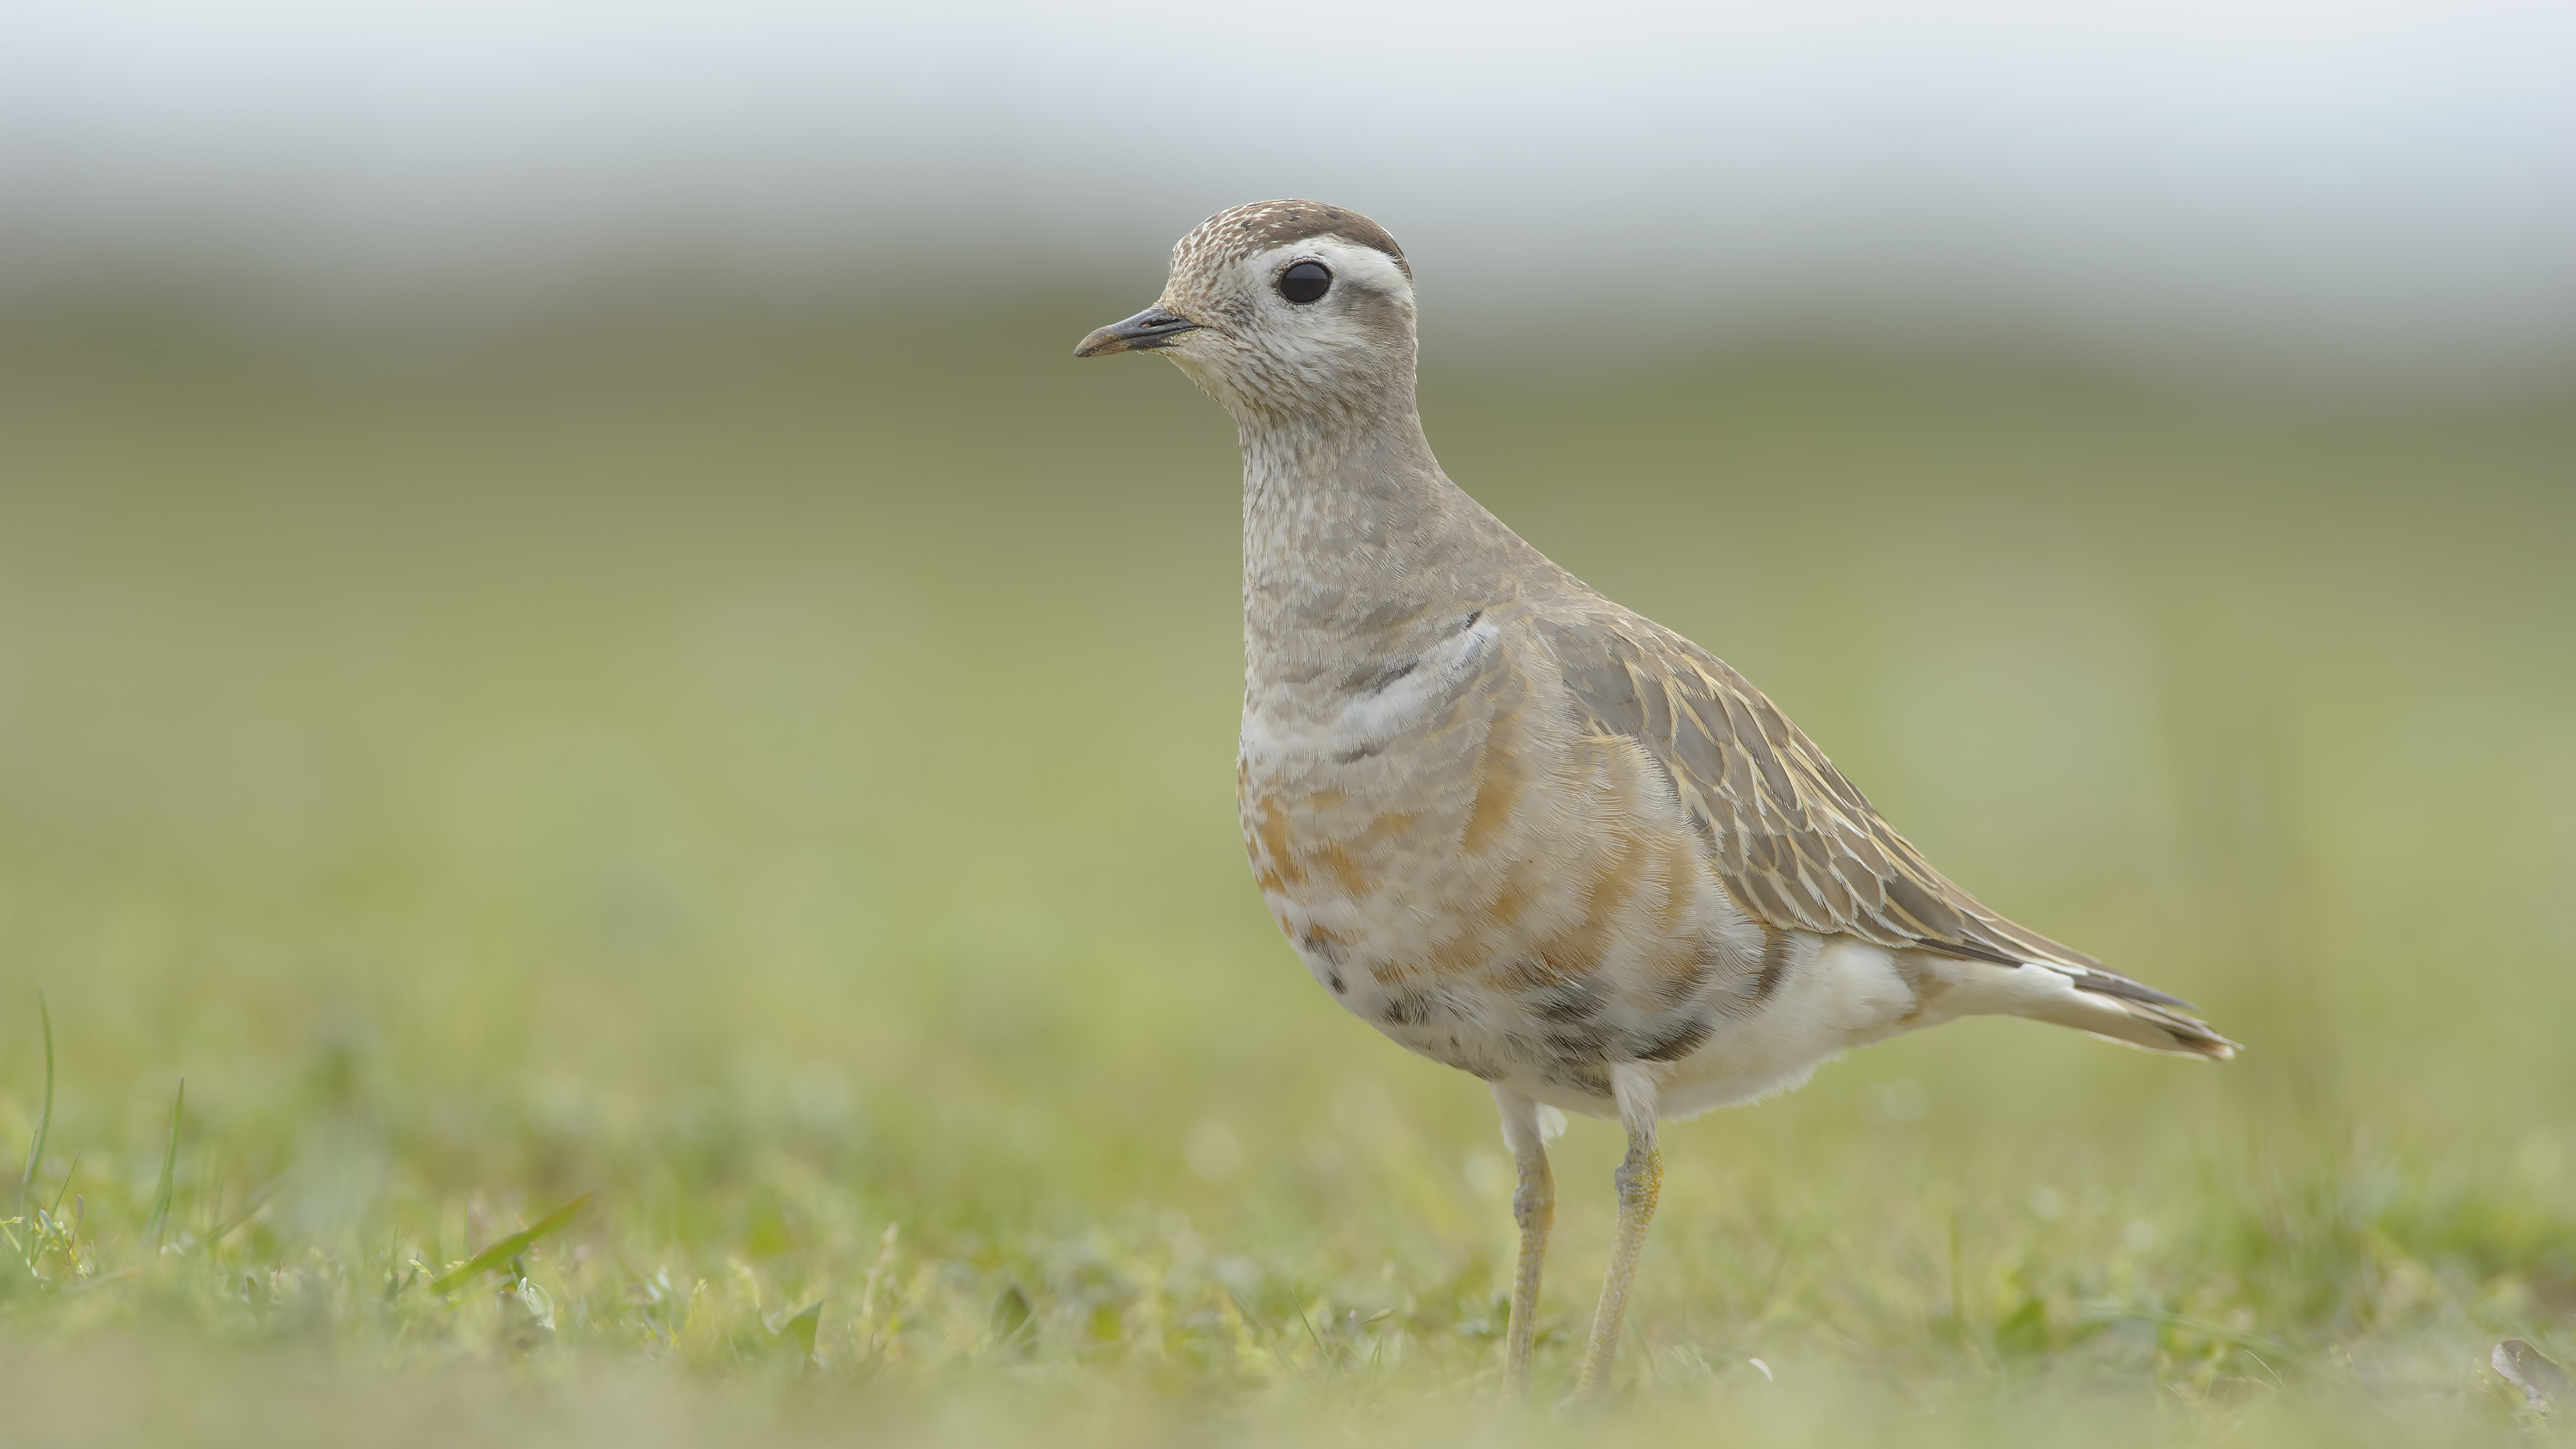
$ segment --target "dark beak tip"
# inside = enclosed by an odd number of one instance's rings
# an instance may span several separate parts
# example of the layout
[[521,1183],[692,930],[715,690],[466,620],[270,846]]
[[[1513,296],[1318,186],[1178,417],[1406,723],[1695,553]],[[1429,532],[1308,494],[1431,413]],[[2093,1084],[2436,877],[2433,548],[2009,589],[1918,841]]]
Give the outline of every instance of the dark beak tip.
[[1092,331],[1078,344],[1074,354],[1077,358],[1159,348],[1177,336],[1197,329],[1197,324],[1174,312],[1157,305],[1115,324]]
[[1088,334],[1077,344],[1073,354],[1076,358],[1085,358],[1125,349],[1117,344],[1122,340],[1117,337],[1114,328],[1103,327]]

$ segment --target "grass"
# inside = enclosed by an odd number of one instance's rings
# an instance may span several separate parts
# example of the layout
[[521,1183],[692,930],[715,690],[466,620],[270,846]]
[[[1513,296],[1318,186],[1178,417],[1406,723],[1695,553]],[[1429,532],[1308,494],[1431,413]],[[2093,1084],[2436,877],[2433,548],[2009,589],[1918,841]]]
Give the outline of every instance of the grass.
[[[30,1149],[0,1277],[0,1399],[26,1442],[1160,1441],[1551,1441],[1569,1429],[1491,1414],[1510,1246],[1508,1167],[1481,1087],[1401,1053],[1331,1007],[1277,941],[1244,874],[1229,795],[1237,658],[1232,440],[1220,415],[1160,366],[1067,361],[1094,309],[869,324],[707,316],[538,332],[440,357],[321,353],[159,319],[22,316],[0,357],[0,1142]],[[2446,415],[2287,413],[2042,372],[1901,370],[1776,357],[1577,383],[1434,371],[1425,412],[1452,473],[1581,575],[1711,645],[1767,688],[1934,858],[1996,905],[2199,1003],[2250,1052],[2227,1068],[2157,1059],[2023,1023],[1972,1022],[1869,1050],[1784,1100],[1677,1126],[1615,1410],[1581,1437],[1799,1442],[2506,1442],[2525,1421],[2482,1364],[2500,1337],[2576,1355],[2576,976],[2565,880],[2575,853],[2576,414],[2553,402]],[[1613,1133],[1581,1123],[1559,1149],[1560,1223],[1540,1359],[1547,1392],[1566,1389],[1609,1230]]]

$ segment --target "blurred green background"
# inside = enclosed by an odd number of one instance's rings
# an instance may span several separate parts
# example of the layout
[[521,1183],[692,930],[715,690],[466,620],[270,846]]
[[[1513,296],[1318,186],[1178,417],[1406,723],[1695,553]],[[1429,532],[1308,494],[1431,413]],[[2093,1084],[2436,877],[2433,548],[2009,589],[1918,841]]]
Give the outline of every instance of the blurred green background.
[[[1471,1417],[1498,1370],[1511,1174],[1480,1085],[1398,1051],[1312,989],[1245,878],[1229,783],[1239,680],[1236,459],[1224,416],[1156,361],[1073,362],[1072,340],[1144,299],[1102,291],[986,310],[624,305],[411,352],[247,331],[175,308],[21,308],[0,340],[0,1133],[13,1172],[44,1112],[46,1001],[57,1062],[49,1132],[0,1264],[0,1392],[29,1442],[348,1433],[529,1441],[877,1437],[1404,1437]],[[1422,409],[1452,476],[1588,582],[1704,642],[1765,688],[1935,861],[1998,908],[2197,1002],[2249,1052],[2223,1068],[2157,1058],[2022,1022],[1973,1021],[1873,1049],[1784,1100],[1679,1126],[1624,1370],[1641,1439],[1721,1419],[1754,1438],[2349,1438],[2509,1430],[2512,1398],[2479,1370],[2499,1337],[2576,1351],[2576,971],[2566,877],[2576,853],[2576,409],[2559,393],[2469,406],[2290,406],[2044,366],[1770,351],[1619,367],[1478,371],[1428,323]],[[1580,1122],[1559,1148],[1560,1212],[1541,1376],[1562,1391],[1608,1240],[1613,1133]],[[585,1193],[571,1225],[440,1292],[430,1280]],[[187,1091],[157,1252],[153,1212],[179,1079]]]
[[[1477,8],[1426,0],[968,5],[85,3],[0,7],[0,1441],[35,1444],[1356,1443],[2520,1443],[2536,1418],[2488,1364],[2507,1337],[2576,1363],[2576,913],[2576,284],[2576,23],[2561,7],[1703,3]],[[1785,1099],[1671,1128],[1667,1189],[1608,1412],[1555,1418],[1608,1246],[1615,1135],[1583,1122],[1565,1139],[1534,1414],[1497,1407],[1512,1182],[1485,1091],[1341,1014],[1274,937],[1235,833],[1238,464],[1226,419],[1155,359],[1074,362],[1075,338],[1152,300],[1171,238],[1225,205],[1300,194],[1362,209],[1402,238],[1422,285],[1428,430],[1456,479],[1583,578],[1712,647],[1769,692],[1937,863],[1997,908],[2197,1002],[2248,1052],[2226,1067],[2156,1058],[2023,1022],[1972,1021],[1870,1050]]]

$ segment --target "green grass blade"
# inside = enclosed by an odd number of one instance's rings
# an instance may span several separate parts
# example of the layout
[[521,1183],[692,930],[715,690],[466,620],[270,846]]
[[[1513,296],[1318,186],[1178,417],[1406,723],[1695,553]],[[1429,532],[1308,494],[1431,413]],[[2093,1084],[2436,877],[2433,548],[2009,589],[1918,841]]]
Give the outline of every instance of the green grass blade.
[[85,1149],[77,1149],[65,1176],[47,1210],[48,1217],[58,1221],[60,1216],[61,1202],[69,1193],[70,1186],[85,1155]]
[[185,1081],[183,1076],[179,1081],[158,1181],[149,1219],[148,1234],[155,1250],[160,1246],[174,1197],[176,1156],[185,1094]]
[[814,1348],[823,1301],[818,1299],[786,1320],[780,1331],[794,1340],[798,1345],[802,1358],[809,1363],[813,1360]]
[[285,1180],[285,1175],[281,1174],[251,1193],[234,1216],[212,1229],[205,1240],[204,1246],[210,1249],[236,1229],[246,1223],[263,1208]]
[[594,1194],[586,1193],[561,1207],[530,1227],[500,1240],[457,1267],[442,1275],[429,1285],[429,1291],[442,1294],[480,1273],[503,1265],[538,1240],[560,1229],[591,1201]]
[[28,1208],[49,1137],[55,1086],[55,1050],[51,1032],[49,1008],[41,991],[38,995],[45,1054],[45,1084],[39,1122],[18,1188],[22,1213]]
[[2111,1302],[2078,1303],[2079,1317],[2088,1322],[2136,1321],[2175,1328],[2233,1346],[2283,1356],[2293,1353],[2288,1346],[2269,1338],[2232,1329],[2207,1319],[2148,1307]]

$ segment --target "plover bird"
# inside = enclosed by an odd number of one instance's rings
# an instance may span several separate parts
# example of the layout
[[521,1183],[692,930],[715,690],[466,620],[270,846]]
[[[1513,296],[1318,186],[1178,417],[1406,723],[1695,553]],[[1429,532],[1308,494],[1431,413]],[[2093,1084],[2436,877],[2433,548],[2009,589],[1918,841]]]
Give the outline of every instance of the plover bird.
[[1306,200],[1254,202],[1213,216],[1178,242],[1159,303],[1081,340],[1076,356],[1152,351],[1165,355],[1235,419],[1243,460],[1244,699],[1237,771],[1240,820],[1254,875],[1280,930],[1332,998],[1403,1046],[1488,1082],[1519,1174],[1513,1205],[1521,1243],[1508,1320],[1505,1383],[1525,1391],[1554,1192],[1545,1146],[1558,1109],[1618,1120],[1626,1132],[1615,1245],[1580,1370],[1578,1394],[1607,1393],[1625,1307],[1661,1179],[1656,1123],[1789,1090],[1845,1050],[1972,1013],[2026,1016],[2158,1051],[2225,1059],[2235,1048],[2171,997],[2002,917],[1941,875],[1766,697],[1707,650],[1598,594],[1526,543],[1443,474],[1415,411],[1416,307],[1409,262],[1386,231],[1359,213]]

